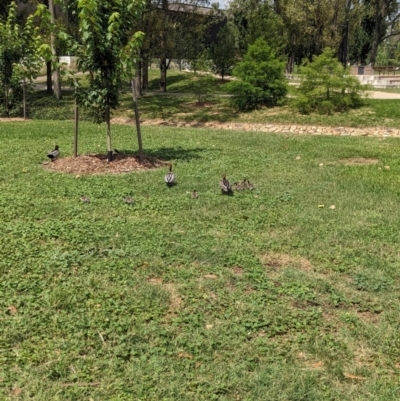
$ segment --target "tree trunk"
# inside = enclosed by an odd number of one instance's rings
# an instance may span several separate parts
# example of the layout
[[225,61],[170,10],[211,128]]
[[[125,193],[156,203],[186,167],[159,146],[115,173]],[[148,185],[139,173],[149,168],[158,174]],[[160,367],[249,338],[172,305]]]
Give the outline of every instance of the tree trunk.
[[142,89],[144,90],[148,90],[148,77],[149,61],[148,56],[144,56],[143,58],[142,65]]
[[288,59],[287,65],[286,67],[286,71],[288,74],[292,74],[294,70],[295,55],[295,51],[292,49],[290,52]]
[[112,162],[113,160],[113,154],[111,142],[111,132],[110,113],[110,107],[108,106],[106,107],[105,120],[107,128],[107,151],[108,149],[107,158],[108,162]]
[[143,160],[143,151],[142,140],[140,124],[139,112],[138,108],[137,99],[137,91],[136,89],[139,83],[136,81],[140,81],[139,80],[137,75],[135,78],[131,80],[132,93],[136,124],[138,143],[138,147],[139,159],[141,163]]
[[370,59],[370,63],[373,67],[375,65],[378,47],[379,43],[380,30],[380,26],[381,18],[380,16],[376,11],[374,25],[373,39],[371,44]]
[[52,83],[52,63],[51,61],[47,61],[46,64],[46,71],[47,81],[46,79],[47,87],[47,93],[49,94],[53,94]]
[[5,109],[6,117],[9,117],[9,99],[8,101],[9,95],[9,89],[7,83],[5,86]]
[[23,113],[24,119],[25,121],[27,116],[26,113],[26,84],[25,79],[24,77],[23,84]]
[[166,50],[167,42],[167,36],[166,27],[168,23],[167,18],[168,18],[169,0],[162,0],[162,9],[164,13],[163,20],[163,24],[162,29],[160,33],[161,38],[160,43],[160,92],[167,92],[167,48]]
[[79,116],[78,112],[79,112],[77,100],[75,98],[74,113],[75,124],[74,137],[74,147],[73,154],[74,152],[74,157],[77,157],[78,155],[78,121]]
[[[54,93],[57,99],[61,99],[62,95],[61,94],[61,88],[60,69],[58,65],[58,58],[56,52],[56,40],[55,35],[53,31],[51,31],[50,36],[50,44],[52,55],[52,61],[55,67],[53,73]],[[49,10],[51,14],[51,23],[54,24],[55,22],[55,16],[53,0],[48,0]]]
[[136,87],[136,91],[137,97],[143,96],[142,95],[142,64],[143,64],[141,60],[139,60],[137,64],[137,67],[135,81],[137,86]]
[[165,54],[161,59],[160,62],[160,91],[162,92],[166,92],[167,90],[167,62]]

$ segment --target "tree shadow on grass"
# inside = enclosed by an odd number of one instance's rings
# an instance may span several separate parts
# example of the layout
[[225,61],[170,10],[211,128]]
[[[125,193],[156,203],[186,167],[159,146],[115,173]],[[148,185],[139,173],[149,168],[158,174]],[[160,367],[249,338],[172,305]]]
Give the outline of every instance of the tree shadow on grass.
[[237,120],[240,115],[234,112],[228,103],[227,99],[223,98],[210,98],[201,104],[192,96],[182,95],[184,96],[148,96],[144,97],[139,100],[139,108],[141,117],[155,119],[159,118],[166,119],[176,119],[187,122],[197,122],[202,123],[214,121],[221,122],[227,122]]
[[[164,161],[169,160],[174,160],[189,161],[195,159],[199,159],[203,156],[200,155],[205,152],[215,151],[219,151],[221,149],[213,148],[214,149],[206,148],[195,148],[189,149],[181,147],[162,147],[155,149],[144,149],[144,156],[159,159]],[[136,155],[138,151],[124,150],[118,150],[122,153],[128,155]]]
[[[173,92],[173,91],[186,92],[192,90],[192,85],[191,80],[189,75],[185,74],[178,74],[176,75],[175,74],[167,76],[167,90]],[[154,78],[149,80],[149,86],[148,88],[150,91],[159,90],[160,78]],[[182,82],[187,81],[184,83]]]

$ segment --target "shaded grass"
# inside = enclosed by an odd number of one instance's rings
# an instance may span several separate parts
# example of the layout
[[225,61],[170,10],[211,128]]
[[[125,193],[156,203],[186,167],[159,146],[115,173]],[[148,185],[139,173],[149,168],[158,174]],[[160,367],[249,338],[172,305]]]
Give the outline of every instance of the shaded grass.
[[[263,108],[246,113],[238,113],[230,108],[228,98],[219,96],[215,94],[210,96],[205,103],[199,104],[194,97],[187,93],[182,95],[172,94],[162,95],[156,94],[146,95],[139,99],[139,107],[141,119],[163,119],[186,122],[205,122],[212,121],[221,122],[297,124],[332,126],[363,127],[387,127],[400,128],[400,100],[387,100],[365,99],[362,107],[343,113],[336,113],[332,115],[322,115],[315,113],[304,115],[295,110],[291,105],[292,99],[288,99],[285,105],[272,108]],[[73,95],[65,90],[63,99],[58,101],[43,92],[36,92],[29,100],[29,107],[28,114],[31,119],[51,119],[55,120],[62,119],[68,120],[73,118]],[[122,116],[134,118],[131,94],[126,92],[121,98],[120,107],[112,113],[116,117]],[[82,107],[80,113],[80,120],[90,120],[89,113]]]
[[[193,129],[142,128],[146,153],[172,160],[179,184],[173,188],[164,187],[162,170],[116,176],[78,177],[44,171],[40,165],[48,149],[57,141],[63,156],[71,155],[72,122],[33,122],[1,124],[3,162],[0,168],[0,215],[3,223],[0,238],[1,309],[0,322],[0,398],[13,399],[20,388],[22,399],[203,400],[267,399],[276,400],[395,400],[399,398],[398,367],[400,355],[399,328],[399,222],[398,206],[400,166],[396,139],[300,137]],[[80,151],[84,153],[105,150],[105,127],[82,123]],[[217,184],[224,171],[233,182],[249,177],[256,190],[223,197]],[[113,126],[114,148],[135,150],[134,131],[128,126]],[[377,165],[345,165],[341,160],[353,157],[378,158]],[[134,206],[125,205],[121,198],[127,194],[134,196]],[[81,194],[91,197],[89,205],[79,202]],[[201,194],[196,201],[189,197],[194,188]]]

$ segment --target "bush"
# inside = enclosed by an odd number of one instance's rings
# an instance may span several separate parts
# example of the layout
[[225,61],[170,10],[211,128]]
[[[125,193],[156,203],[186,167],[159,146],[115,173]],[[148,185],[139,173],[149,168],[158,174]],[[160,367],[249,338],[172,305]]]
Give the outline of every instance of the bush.
[[213,76],[206,74],[207,75],[194,74],[194,78],[192,82],[192,88],[195,95],[199,104],[203,103],[209,97],[211,92],[212,92],[215,85],[215,80]]
[[307,114],[313,111],[317,111],[323,114],[331,114],[334,112],[346,111],[350,108],[359,107],[362,103],[361,95],[369,86],[362,85],[356,77],[349,75],[349,69],[344,67],[334,56],[331,48],[326,48],[321,55],[314,58],[312,62],[306,61],[300,69],[300,73],[302,77],[302,82],[299,88],[300,95],[295,102],[297,109],[302,113]]
[[242,62],[238,63],[233,71],[233,75],[240,80],[231,82],[227,86],[228,92],[232,94],[231,105],[235,108],[241,110],[248,110],[256,108],[263,105],[268,106],[275,106],[286,95],[287,91],[286,80],[284,74],[284,63],[279,61],[271,48],[266,43],[263,39],[258,39],[254,44],[250,46]]

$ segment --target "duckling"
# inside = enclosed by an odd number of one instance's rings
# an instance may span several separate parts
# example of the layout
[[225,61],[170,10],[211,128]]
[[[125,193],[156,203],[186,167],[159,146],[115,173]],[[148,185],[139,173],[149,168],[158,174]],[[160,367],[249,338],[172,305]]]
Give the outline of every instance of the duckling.
[[133,202],[133,201],[132,197],[124,197],[123,199],[126,204],[132,204]]
[[47,157],[51,159],[51,161],[55,161],[59,156],[60,152],[59,150],[59,146],[57,144],[54,149],[55,150],[50,151],[47,155]]
[[245,185],[246,185],[245,181],[243,181],[239,183],[234,183],[235,190],[240,191],[245,189]]
[[195,189],[191,195],[192,199],[197,199],[199,196],[199,192],[198,194],[197,190],[196,191]]
[[252,183],[247,179],[246,181],[246,185],[247,189],[252,190],[254,189],[254,187]]
[[226,174],[223,174],[222,179],[219,184],[219,185],[221,189],[222,193],[227,194],[232,194],[232,189],[231,185],[227,179],[226,178]]
[[175,185],[176,181],[175,175],[172,171],[172,163],[168,163],[169,167],[169,172],[165,175],[164,180],[168,187]]
[[80,198],[81,202],[86,203],[90,203],[90,199],[86,196],[81,196]]

